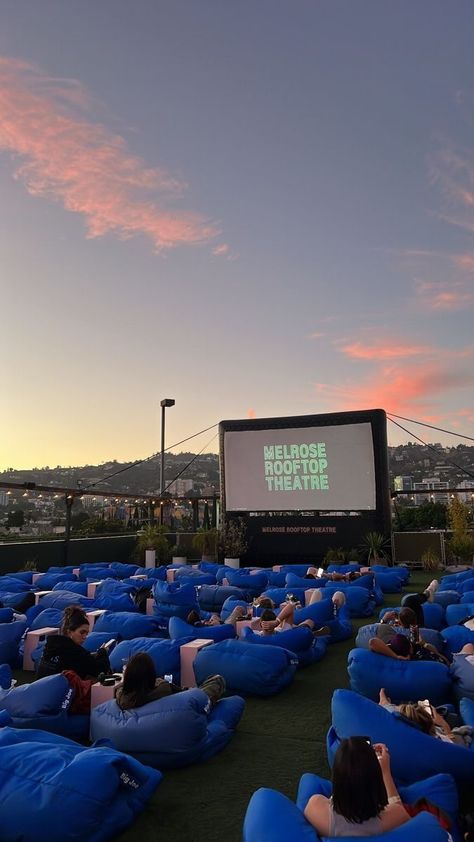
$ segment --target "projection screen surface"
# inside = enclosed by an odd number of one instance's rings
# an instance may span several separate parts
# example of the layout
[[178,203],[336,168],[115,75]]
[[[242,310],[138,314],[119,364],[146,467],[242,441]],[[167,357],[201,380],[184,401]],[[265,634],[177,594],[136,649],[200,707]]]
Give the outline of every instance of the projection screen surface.
[[224,454],[226,509],[230,511],[331,511],[374,510],[376,506],[374,456],[371,423],[360,423],[325,426],[259,430],[226,431],[224,435]]

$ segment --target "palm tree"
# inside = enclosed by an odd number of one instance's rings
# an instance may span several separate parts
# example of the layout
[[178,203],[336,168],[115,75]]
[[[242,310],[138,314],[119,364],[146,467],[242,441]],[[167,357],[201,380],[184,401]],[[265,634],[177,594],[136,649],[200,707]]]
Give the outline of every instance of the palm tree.
[[385,549],[390,541],[381,533],[374,531],[365,534],[363,545],[363,551],[367,556],[367,560],[370,564],[371,559],[376,564],[383,560],[387,560],[387,556]]

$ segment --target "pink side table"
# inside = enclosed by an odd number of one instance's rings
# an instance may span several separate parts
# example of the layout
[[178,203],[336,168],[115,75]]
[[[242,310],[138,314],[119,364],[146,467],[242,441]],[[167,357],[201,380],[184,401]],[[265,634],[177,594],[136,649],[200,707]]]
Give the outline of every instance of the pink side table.
[[238,620],[235,624],[237,634],[240,639],[243,635],[243,629],[247,627],[254,629],[259,627],[260,619],[258,618],[254,618],[249,620]]
[[102,614],[106,613],[106,609],[96,609],[85,613],[89,622],[89,631],[92,631],[94,627],[96,621]]
[[181,686],[189,688],[197,686],[193,668],[193,663],[199,651],[205,647],[215,642],[209,639],[197,639],[184,644],[180,648]]
[[102,580],[94,582],[91,582],[87,584],[87,597],[90,598],[94,598],[95,596],[96,590],[98,586],[102,583]]
[[154,613],[155,599],[152,597],[146,599],[146,614],[149,615],[153,615]]
[[59,634],[59,629],[55,627],[46,627],[32,631],[29,631],[26,636],[24,648],[23,666],[23,670],[28,671],[34,671],[34,664],[31,656],[36,647],[49,636]]
[[47,594],[52,593],[52,591],[50,590],[45,590],[41,591],[37,591],[35,594],[35,605],[39,604],[41,598]]
[[277,573],[281,572],[282,565],[275,565],[272,567],[272,571]]
[[101,704],[114,698],[116,688],[122,680],[123,676],[115,680],[114,684],[104,686],[99,681],[91,686],[91,709]]
[[80,568],[78,567],[74,567],[72,571],[73,575],[79,577],[80,572]]
[[176,573],[176,569],[168,569],[166,573],[166,579],[167,583],[173,583],[175,580]]

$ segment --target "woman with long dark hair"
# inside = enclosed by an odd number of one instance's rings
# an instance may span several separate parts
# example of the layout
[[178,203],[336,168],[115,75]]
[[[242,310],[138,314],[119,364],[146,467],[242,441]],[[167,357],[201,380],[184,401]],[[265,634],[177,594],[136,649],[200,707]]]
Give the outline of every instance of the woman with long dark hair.
[[[157,676],[154,663],[151,657],[145,653],[136,653],[128,662],[125,669],[122,683],[116,688],[115,695],[117,703],[122,710],[128,710],[140,707],[144,705],[175,693],[182,692],[183,688]],[[222,676],[214,675],[206,680],[200,687],[209,697],[209,709],[219,700],[225,691],[225,682]]]
[[67,607],[64,611],[63,620],[59,635],[50,635],[47,639],[39,666],[38,673],[38,678],[67,671],[74,671],[81,679],[92,678],[97,678],[100,673],[111,673],[107,650],[101,646],[96,652],[90,653],[82,646],[89,633],[89,621],[82,607],[75,605]]
[[330,837],[358,836],[363,837],[384,833],[407,822],[410,817],[402,803],[391,774],[388,748],[383,744],[371,744],[368,738],[357,736],[342,740],[335,757],[332,773],[333,794],[330,799],[322,795],[315,795],[309,800],[305,810],[305,817],[316,829],[321,836]]

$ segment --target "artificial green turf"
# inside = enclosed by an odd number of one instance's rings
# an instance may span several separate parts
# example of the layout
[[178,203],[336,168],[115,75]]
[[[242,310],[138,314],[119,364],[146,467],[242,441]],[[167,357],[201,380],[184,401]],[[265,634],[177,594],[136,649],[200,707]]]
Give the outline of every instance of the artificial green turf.
[[[235,737],[223,752],[206,763],[168,772],[148,807],[130,828],[117,838],[121,842],[154,842],[159,839],[169,842],[215,842],[224,838],[228,842],[239,842],[242,838],[243,820],[248,802],[253,792],[262,786],[275,788],[294,799],[300,777],[304,772],[313,772],[328,777],[329,771],[326,758],[325,737],[330,724],[330,702],[334,689],[348,686],[346,666],[348,652],[353,646],[353,639],[329,646],[326,655],[320,663],[298,671],[292,685],[278,695],[266,699],[249,698]],[[409,585],[409,592],[422,590],[433,576],[415,571]],[[385,596],[385,605],[398,605],[401,597],[397,594]],[[359,627],[371,622],[371,618],[353,621],[354,637]]]

